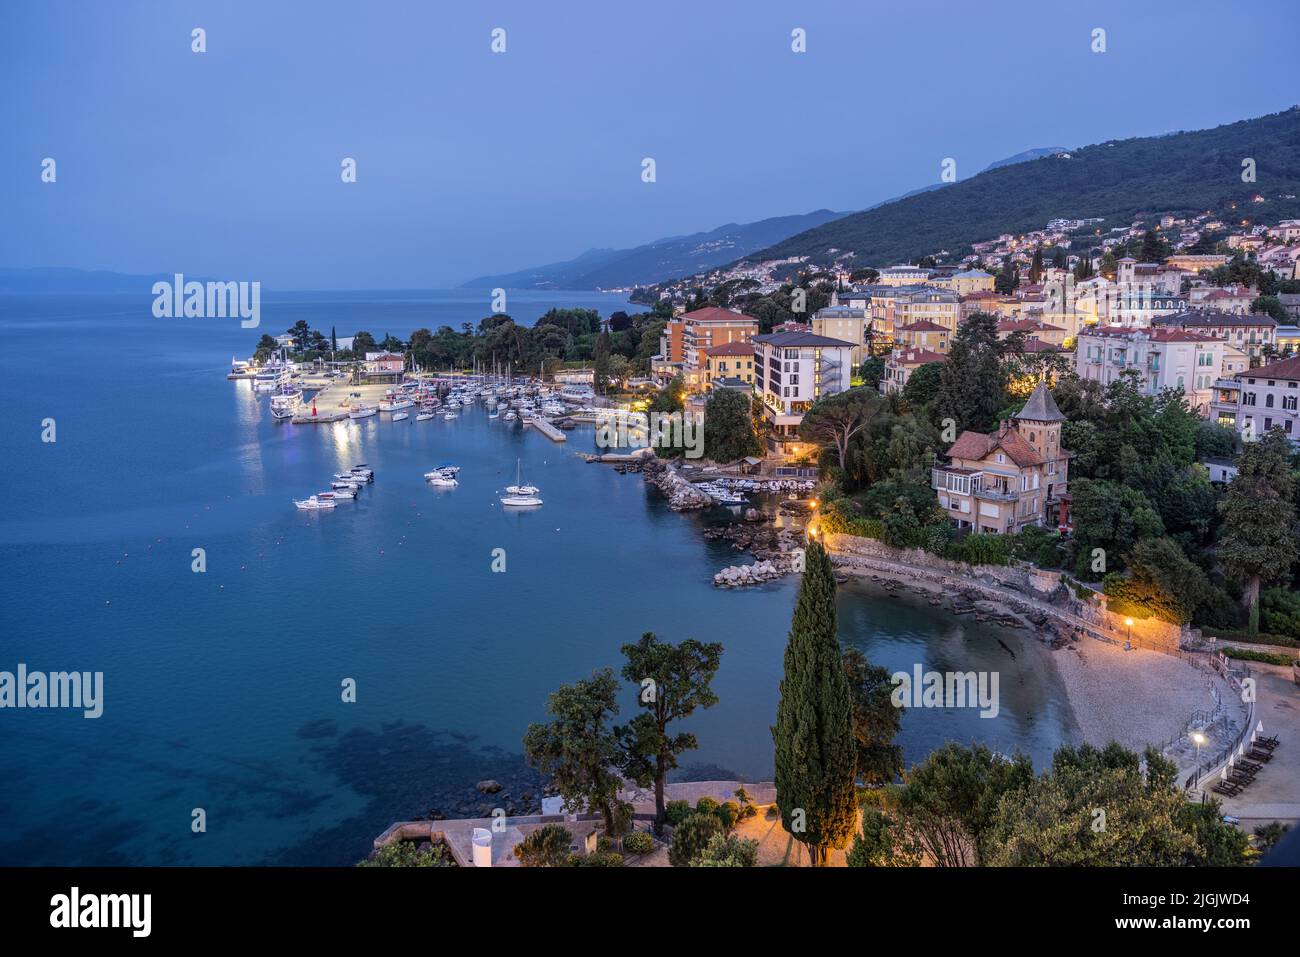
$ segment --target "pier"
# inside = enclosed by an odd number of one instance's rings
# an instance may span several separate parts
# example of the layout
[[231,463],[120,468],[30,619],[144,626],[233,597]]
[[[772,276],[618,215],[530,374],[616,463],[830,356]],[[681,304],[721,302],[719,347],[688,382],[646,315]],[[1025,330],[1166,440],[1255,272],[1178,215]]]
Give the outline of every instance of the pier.
[[549,420],[538,417],[534,417],[524,421],[525,426],[531,426],[537,429],[553,441],[559,443],[567,442],[567,436],[560,430],[553,425]]

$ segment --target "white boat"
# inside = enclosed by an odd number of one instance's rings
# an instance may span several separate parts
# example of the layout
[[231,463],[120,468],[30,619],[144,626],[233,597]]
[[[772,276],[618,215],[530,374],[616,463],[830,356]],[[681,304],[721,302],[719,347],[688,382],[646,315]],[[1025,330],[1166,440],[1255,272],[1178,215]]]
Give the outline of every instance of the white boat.
[[316,495],[312,495],[308,499],[302,500],[294,500],[295,506],[301,510],[313,510],[332,509],[336,507],[335,502],[331,499],[321,499]]
[[512,409],[511,411],[507,411],[504,417],[507,421],[511,421],[517,419],[517,414]]
[[355,493],[351,494],[343,491],[330,491],[316,493],[315,497],[319,500],[324,501],[330,501],[336,504],[343,501],[352,501],[355,497]]
[[435,418],[435,413],[431,411],[421,411],[415,416],[415,421],[426,421]]
[[488,418],[491,419],[496,419],[500,418],[500,414],[498,409],[493,405],[489,413]]
[[509,507],[524,507],[539,506],[543,504],[542,499],[537,494],[540,490],[533,486],[525,485],[522,481],[522,475],[521,460],[517,459],[517,477],[515,485],[507,487],[508,495],[500,498],[501,505]]
[[397,412],[401,410],[413,407],[415,403],[412,399],[404,395],[396,395],[389,397],[380,403],[378,407],[379,411],[386,412]]
[[350,498],[355,498],[359,492],[359,488],[356,484],[343,482],[331,482],[331,489],[335,496],[346,496]]
[[359,419],[376,415],[379,409],[371,406],[355,405],[350,408],[349,415],[349,419]]
[[392,416],[392,421],[399,421],[404,420],[409,418],[409,413],[403,411],[397,413]]
[[284,419],[291,418],[300,407],[303,395],[302,389],[287,386],[282,388],[272,396],[270,403],[270,410],[273,417],[277,419]]
[[458,417],[456,412],[449,410],[443,416],[444,421],[452,421]]
[[350,473],[353,477],[362,482],[368,483],[373,482],[374,475],[372,470],[365,466],[355,466]]
[[428,484],[434,487],[446,487],[450,488],[458,486],[458,480],[450,475],[444,475],[431,473],[425,477]]

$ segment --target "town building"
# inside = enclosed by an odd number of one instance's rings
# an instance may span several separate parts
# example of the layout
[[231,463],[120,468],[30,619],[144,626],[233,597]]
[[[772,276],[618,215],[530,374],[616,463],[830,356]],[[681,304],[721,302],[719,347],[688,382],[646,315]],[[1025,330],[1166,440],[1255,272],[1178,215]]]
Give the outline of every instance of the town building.
[[1174,315],[1159,317],[1153,321],[1153,327],[1197,332],[1230,342],[1254,361],[1258,361],[1262,357],[1264,345],[1276,344],[1275,334],[1278,323],[1270,316],[1262,314],[1241,314],[1205,309],[1194,309]]
[[1254,440],[1275,427],[1281,427],[1293,444],[1300,445],[1300,357],[1292,357],[1252,368],[1215,382],[1211,413],[1213,420],[1222,426],[1235,429],[1246,441]]
[[1209,415],[1215,381],[1225,376],[1225,359],[1231,347],[1229,343],[1202,333],[1178,329],[1134,329],[1112,326],[1097,326],[1082,330],[1077,338],[1075,357],[1076,372],[1080,377],[1107,385],[1117,379],[1127,370],[1136,370],[1139,375],[1139,388],[1144,395],[1155,395],[1166,389],[1176,389],[1186,397],[1188,404],[1202,416]]
[[732,341],[705,349],[704,386],[712,389],[721,380],[737,380],[752,385],[754,381],[755,348],[751,342]]
[[944,353],[918,349],[896,349],[885,359],[883,376],[878,390],[885,394],[902,392],[911,376],[920,367],[930,363],[947,361],[948,355]]
[[855,347],[852,356],[852,365],[857,366],[867,357],[870,334],[873,330],[869,299],[863,297],[860,305],[843,305],[833,293],[831,305],[817,311],[812,318],[810,330],[813,334],[852,343]]
[[947,451],[948,465],[935,465],[932,470],[932,487],[954,527],[989,534],[1016,534],[1031,524],[1065,528],[1069,523],[1068,469],[1070,454],[1060,446],[1060,432],[1064,419],[1045,384],[1039,383],[1017,417],[1003,422],[993,434],[965,431]]
[[682,314],[683,330],[684,376],[688,389],[696,390],[702,388],[706,381],[704,363],[706,350],[732,342],[748,343],[758,331],[758,322],[756,318],[734,311],[712,306]]
[[755,335],[752,340],[755,352],[754,386],[763,403],[768,426],[769,450],[795,457],[808,451],[798,436],[798,428],[806,412],[819,398],[851,389],[853,343],[805,332],[776,332],[766,335]]
[[911,264],[904,264],[881,268],[877,283],[888,286],[900,286],[926,283],[931,275],[930,271]]

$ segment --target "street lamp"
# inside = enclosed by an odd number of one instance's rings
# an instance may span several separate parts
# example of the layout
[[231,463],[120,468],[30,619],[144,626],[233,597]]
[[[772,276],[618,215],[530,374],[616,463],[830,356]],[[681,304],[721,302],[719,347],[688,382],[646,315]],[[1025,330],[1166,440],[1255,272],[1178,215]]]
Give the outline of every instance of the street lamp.
[[1132,628],[1134,623],[1132,617],[1124,619],[1128,629],[1127,647],[1131,648]]
[[1191,736],[1197,747],[1196,758],[1198,773],[1200,769],[1200,762],[1199,758],[1201,747],[1204,744],[1206,740],[1205,736],[1199,732],[1194,732]]

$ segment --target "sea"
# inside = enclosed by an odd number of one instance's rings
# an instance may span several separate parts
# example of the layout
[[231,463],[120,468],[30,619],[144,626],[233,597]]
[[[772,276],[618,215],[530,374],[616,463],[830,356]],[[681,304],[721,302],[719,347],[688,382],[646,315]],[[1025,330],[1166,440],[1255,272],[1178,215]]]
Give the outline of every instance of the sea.
[[[732,510],[676,514],[641,476],[582,461],[574,452],[595,450],[593,429],[581,425],[564,445],[472,406],[454,421],[393,422],[388,415],[313,427],[274,420],[249,381],[227,381],[231,358],[249,356],[262,332],[276,334],[302,319],[327,333],[407,336],[415,328],[476,323],[491,311],[484,291],[269,293],[258,329],[241,329],[237,319],[155,319],[149,294],[0,295],[0,369],[6,397],[2,435],[9,493],[0,512],[0,670],[103,672],[102,716],[66,709],[0,709],[0,865],[331,865],[357,862],[391,821],[535,807],[543,783],[520,755],[527,724],[544,719],[548,694],[560,685],[621,664],[620,648],[650,631],[672,642],[692,637],[725,645],[714,687],[721,701],[686,722],[700,742],[674,774],[681,779],[771,780],[774,718],[796,579],[745,589],[715,589],[712,574],[745,558],[705,529],[737,518]],[[901,739],[909,762],[950,740],[1026,752],[1040,765],[1079,733],[1047,650],[1031,634],[953,617],[917,597],[858,582],[839,589],[840,637],[889,670],[998,671],[1000,712],[985,719],[974,709],[913,708],[904,715]],[[528,325],[553,306],[636,311],[621,295],[510,290],[510,314]],[[364,461],[377,475],[356,500],[329,512],[299,512],[292,501],[328,487],[330,475]],[[518,470],[541,491],[545,506],[522,514],[503,509],[497,499]],[[422,473],[447,461],[462,467],[457,489],[431,489]],[[634,714],[635,695],[628,685],[620,717]],[[487,797],[475,785],[489,778],[503,789]]]

